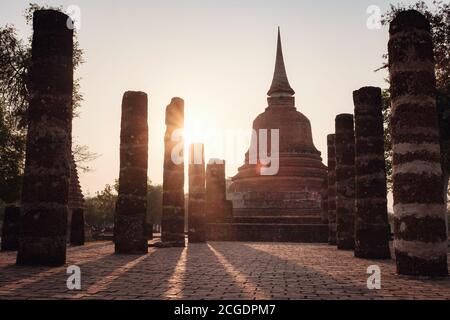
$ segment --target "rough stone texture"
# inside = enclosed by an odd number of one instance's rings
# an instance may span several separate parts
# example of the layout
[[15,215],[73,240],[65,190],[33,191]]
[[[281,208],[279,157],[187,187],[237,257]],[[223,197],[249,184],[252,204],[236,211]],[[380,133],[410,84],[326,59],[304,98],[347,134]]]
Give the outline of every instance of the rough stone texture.
[[270,223],[265,219],[260,222],[255,220],[248,222],[220,223],[207,223],[207,241],[241,241],[264,242],[291,242],[314,243],[327,243],[327,230],[328,228],[326,224],[318,224],[314,222],[309,224],[305,221],[299,222],[294,220],[291,224],[287,221],[280,222],[278,221],[273,221]]
[[1,239],[1,251],[16,251],[18,247],[19,237],[20,213],[20,207],[12,206],[6,206],[4,209],[4,214],[2,230]]
[[68,29],[66,25],[69,16],[53,10],[36,10],[33,17],[32,64],[30,72],[30,84],[31,96],[28,114],[28,129],[26,151],[26,159],[22,192],[21,217],[21,231],[17,259],[17,265],[32,265],[39,264],[51,266],[64,265],[66,255],[66,240],[71,153],[71,132],[73,81],[73,30]]
[[225,160],[211,159],[207,165],[206,172],[206,217],[208,222],[223,222],[232,218],[229,211],[229,203],[226,199],[225,163]]
[[280,224],[285,219],[293,216],[309,218],[315,217],[318,223],[322,222],[321,196],[322,184],[326,177],[326,167],[322,162],[321,153],[314,147],[310,120],[295,108],[294,90],[290,87],[287,77],[282,53],[280,36],[278,36],[276,63],[272,85],[268,93],[268,106],[263,113],[257,116],[253,123],[253,129],[257,132],[252,138],[250,151],[256,149],[258,153],[262,143],[259,138],[260,130],[267,130],[268,143],[271,139],[272,129],[279,129],[279,171],[274,175],[261,175],[262,164],[258,157],[257,163],[252,163],[250,153],[246,152],[244,165],[239,168],[236,176],[232,177],[232,183],[228,188],[227,198],[233,202],[233,217],[279,217]]
[[[166,130],[164,140],[165,145],[163,183],[163,198],[162,227],[161,240],[167,244],[178,246],[185,246],[185,240],[184,229],[185,223],[184,174],[184,161],[182,156],[183,150],[183,141],[171,141],[173,131],[183,129],[184,125],[184,101],[179,98],[173,98],[171,102],[166,109]],[[172,152],[181,156],[178,157],[179,163],[172,162]],[[177,153],[177,145],[180,147]]]
[[336,175],[335,168],[336,164],[335,155],[335,135],[330,133],[327,137],[327,155],[328,177],[327,181],[328,183],[328,222],[329,230],[328,243],[331,245],[336,245]]
[[322,221],[324,224],[328,224],[328,180],[326,179],[324,179],[322,184],[321,201],[322,217]]
[[152,240],[153,238],[153,225],[154,224],[146,222],[148,223],[145,224],[145,231],[146,239],[148,240]]
[[[189,185],[188,220],[188,240],[190,243],[201,242],[206,242],[205,225],[206,221],[205,206],[205,172],[204,149],[204,145],[200,143],[190,144],[189,165]],[[198,157],[197,153],[202,155],[200,159],[195,159]]]
[[384,140],[381,89],[374,87],[365,87],[353,92],[353,97],[355,108],[355,147],[356,197],[355,220],[355,257],[385,259],[390,258],[389,241],[390,236],[388,223],[387,202],[386,174],[384,154]]
[[354,157],[355,153],[355,147],[353,123],[353,115],[349,114],[338,114],[335,120],[335,146],[336,168],[336,221],[337,225],[336,230],[336,240],[338,249],[349,250],[354,248],[354,229],[355,195],[355,161]]
[[70,234],[70,244],[73,246],[80,246],[84,245],[85,241],[85,228],[84,211],[81,207],[72,211],[71,227]]
[[70,173],[69,192],[68,205],[69,209],[68,216],[68,231],[67,235],[70,240],[70,231],[73,211],[77,209],[84,209],[84,198],[80,184],[79,179],[76,162],[75,163],[75,158],[73,153],[71,153],[71,168]]
[[[355,259],[352,252],[338,250],[325,244],[214,242],[191,244],[187,248],[149,249],[149,254],[143,256],[123,255],[114,255],[114,246],[109,242],[93,242],[81,247],[68,247],[67,264],[80,266],[82,271],[82,290],[68,290],[65,284],[67,280],[66,266],[51,269],[31,267],[11,268],[15,254],[7,252],[0,253],[0,300],[15,299],[134,299],[205,299],[209,300],[250,299],[365,300],[373,299],[418,300],[450,300],[450,281],[444,278],[436,279],[421,278],[417,279],[397,275],[394,260],[377,260]],[[381,270],[381,290],[371,290],[367,288],[367,268],[371,265],[378,265]]]
[[147,178],[148,156],[148,126],[147,122],[148,104],[147,94],[143,92],[138,92],[126,91],[123,97],[122,103],[120,159],[119,192],[116,206],[114,236],[115,248],[115,253],[132,254],[145,254],[148,250],[147,237],[145,228],[147,207]]
[[393,145],[393,177],[395,253],[397,264],[397,272],[404,275],[443,276],[448,275],[447,260],[447,227],[445,223],[446,205],[441,187],[441,174],[439,132],[436,108],[436,86],[432,39],[429,21],[421,14],[413,9],[399,13],[390,24],[389,56],[390,88],[392,111],[391,121]]

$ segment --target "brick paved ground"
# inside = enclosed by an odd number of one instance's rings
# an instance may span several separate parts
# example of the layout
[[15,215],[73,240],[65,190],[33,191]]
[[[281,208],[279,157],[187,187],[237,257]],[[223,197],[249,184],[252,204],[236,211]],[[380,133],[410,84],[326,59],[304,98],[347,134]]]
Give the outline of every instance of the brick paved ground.
[[[0,253],[0,299],[71,299],[75,298],[92,299],[307,299],[450,299],[450,282],[449,278],[436,280],[412,278],[395,275],[395,261],[382,261],[355,259],[352,251],[338,251],[333,247],[323,244],[222,242],[211,242],[207,244],[192,244],[185,248],[149,248],[149,252],[146,256],[115,255],[113,245],[109,242],[92,242],[83,247],[68,248],[68,264],[75,264],[81,267],[82,277],[82,289],[78,291],[69,291],[66,287],[66,267],[55,268],[35,267],[18,267],[14,265],[16,253]],[[368,265],[378,264],[382,272],[382,290],[368,290],[366,284],[367,276],[366,272]]]

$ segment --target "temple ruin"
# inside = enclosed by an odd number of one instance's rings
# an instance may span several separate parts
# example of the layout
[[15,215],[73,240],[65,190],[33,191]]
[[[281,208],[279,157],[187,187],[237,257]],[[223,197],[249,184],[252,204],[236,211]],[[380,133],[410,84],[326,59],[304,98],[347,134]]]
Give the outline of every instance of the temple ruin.
[[[280,33],[278,29],[277,51],[274,74],[271,86],[267,94],[268,107],[253,121],[253,128],[257,134],[253,135],[249,151],[245,155],[245,164],[238,169],[238,173],[232,178],[232,183],[228,189],[228,199],[233,202],[234,222],[247,224],[249,231],[258,229],[258,233],[266,235],[254,235],[256,239],[263,237],[268,240],[277,241],[312,241],[327,242],[328,226],[322,223],[321,195],[323,182],[327,179],[327,172],[326,167],[322,162],[321,154],[314,145],[312,135],[310,122],[307,117],[298,111],[295,106],[295,93],[289,83],[283,57]],[[265,129],[269,131],[266,135],[273,134],[270,129],[279,129],[279,169],[276,174],[268,175],[261,174],[261,170],[265,167],[258,155],[256,163],[252,163],[252,152],[260,153],[260,148],[259,131]],[[240,224],[239,228],[245,229],[245,225]],[[256,232],[248,231],[247,235]]]

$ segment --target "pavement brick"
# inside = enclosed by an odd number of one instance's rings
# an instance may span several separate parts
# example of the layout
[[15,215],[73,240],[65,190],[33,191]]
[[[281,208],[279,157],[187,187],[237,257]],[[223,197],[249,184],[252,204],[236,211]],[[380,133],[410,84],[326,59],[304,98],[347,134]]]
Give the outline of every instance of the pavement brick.
[[[450,280],[446,278],[431,279],[423,277],[419,278],[396,275],[395,260],[371,260],[354,258],[352,251],[341,251],[325,244],[228,242],[211,242],[189,246],[185,248],[150,248],[147,255],[115,255],[112,242],[90,242],[82,247],[68,247],[67,266],[55,268],[15,266],[15,252],[0,253],[0,299],[259,299],[355,299],[439,299],[450,300]],[[66,269],[68,265],[78,265],[81,269],[81,290],[69,290],[66,286],[67,276]],[[371,265],[378,265],[381,270],[381,290],[371,290],[367,289],[367,268]]]

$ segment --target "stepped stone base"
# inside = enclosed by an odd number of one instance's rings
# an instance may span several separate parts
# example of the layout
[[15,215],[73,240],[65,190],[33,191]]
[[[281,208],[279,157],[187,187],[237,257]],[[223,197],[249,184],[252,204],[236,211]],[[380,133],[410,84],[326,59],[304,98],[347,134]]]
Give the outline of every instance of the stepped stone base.
[[328,225],[316,223],[304,223],[300,224],[296,223],[266,223],[268,222],[259,223],[255,221],[251,223],[241,223],[237,222],[227,223],[209,223],[206,228],[207,236],[207,240],[212,241],[244,241],[267,242],[292,242],[315,243],[327,243],[328,239]]

